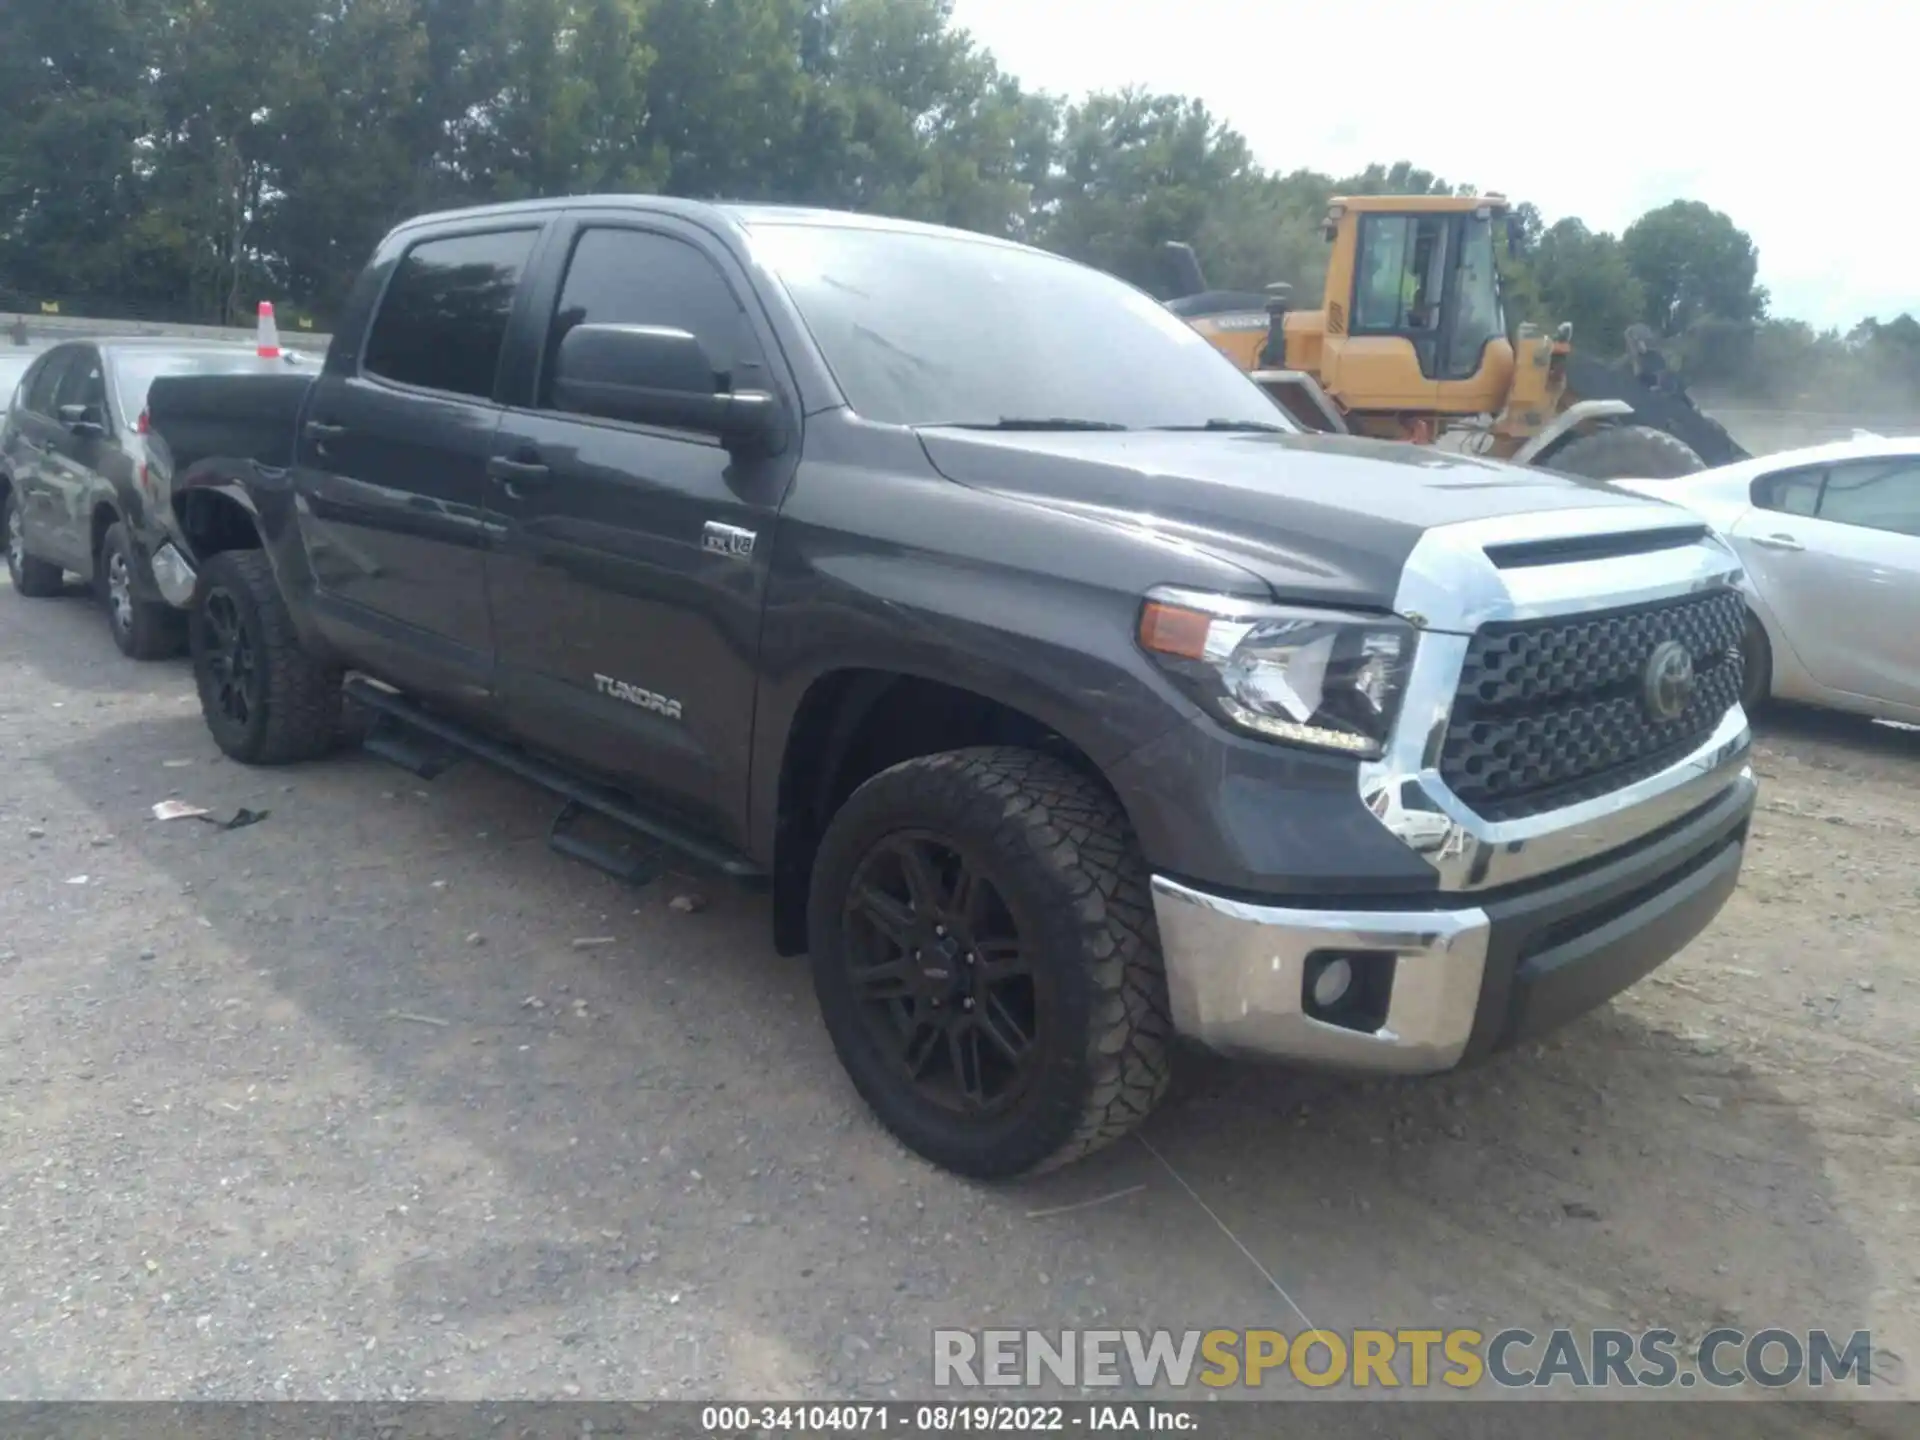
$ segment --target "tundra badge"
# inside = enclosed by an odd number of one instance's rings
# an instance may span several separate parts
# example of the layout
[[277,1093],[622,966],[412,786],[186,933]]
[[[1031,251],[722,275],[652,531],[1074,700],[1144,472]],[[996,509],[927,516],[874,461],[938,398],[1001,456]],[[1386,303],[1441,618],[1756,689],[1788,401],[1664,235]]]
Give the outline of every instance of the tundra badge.
[[710,521],[705,524],[703,531],[703,546],[707,551],[739,559],[751,558],[757,536],[753,531],[717,522]]
[[678,721],[683,717],[681,702],[619,680],[596,673],[594,679],[599,693],[624,701],[637,707],[659,714],[668,719]]

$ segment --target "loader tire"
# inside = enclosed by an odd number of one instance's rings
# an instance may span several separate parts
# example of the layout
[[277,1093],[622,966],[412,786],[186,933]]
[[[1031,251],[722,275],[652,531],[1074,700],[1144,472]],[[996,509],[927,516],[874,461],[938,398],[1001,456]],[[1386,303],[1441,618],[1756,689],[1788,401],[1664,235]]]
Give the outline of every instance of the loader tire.
[[1564,474],[1599,480],[1679,478],[1706,468],[1700,456],[1687,444],[1672,434],[1647,426],[1626,424],[1607,426],[1578,437],[1551,452],[1544,466]]

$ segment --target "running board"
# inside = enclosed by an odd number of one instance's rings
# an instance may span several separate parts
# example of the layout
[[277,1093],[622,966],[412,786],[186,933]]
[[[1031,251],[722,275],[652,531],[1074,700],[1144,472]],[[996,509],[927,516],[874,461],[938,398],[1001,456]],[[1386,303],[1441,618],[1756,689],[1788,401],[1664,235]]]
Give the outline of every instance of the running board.
[[432,735],[415,728],[388,711],[375,711],[363,744],[364,749],[424,780],[435,780],[461,758],[461,753]]
[[[403,696],[359,675],[348,677],[343,690],[347,698],[373,712],[376,719],[365,748],[425,778],[433,778],[463,753],[539,786],[566,802],[550,827],[549,843],[555,850],[637,884],[645,884],[668,869],[663,852],[671,850],[750,888],[764,887],[769,878],[746,857],[693,834],[672,821],[646,813],[627,797],[582,779],[555,765],[421,709]],[[573,825],[587,811],[654,842],[653,846],[612,848],[573,834]]]

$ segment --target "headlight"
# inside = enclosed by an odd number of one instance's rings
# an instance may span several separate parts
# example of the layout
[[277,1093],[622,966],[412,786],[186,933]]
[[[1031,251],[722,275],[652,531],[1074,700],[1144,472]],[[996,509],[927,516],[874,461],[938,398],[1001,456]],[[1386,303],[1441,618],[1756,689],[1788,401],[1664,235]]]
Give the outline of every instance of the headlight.
[[1269,605],[1184,591],[1158,590],[1146,597],[1137,627],[1140,644],[1227,724],[1254,735],[1370,758],[1382,754],[1400,707],[1418,638],[1412,627],[1395,618]]

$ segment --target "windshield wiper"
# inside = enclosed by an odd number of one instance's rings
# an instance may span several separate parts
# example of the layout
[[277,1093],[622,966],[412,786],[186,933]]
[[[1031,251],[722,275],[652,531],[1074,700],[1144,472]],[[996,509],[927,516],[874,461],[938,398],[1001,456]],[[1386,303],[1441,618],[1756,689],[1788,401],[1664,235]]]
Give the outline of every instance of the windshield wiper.
[[955,428],[1000,431],[1062,431],[1113,432],[1126,431],[1132,428],[1122,423],[1069,417],[1005,417],[993,422],[948,422]]
[[1155,426],[1150,428],[1161,431],[1184,432],[1294,433],[1285,426],[1262,421],[1219,419],[1208,419],[1204,424]]

